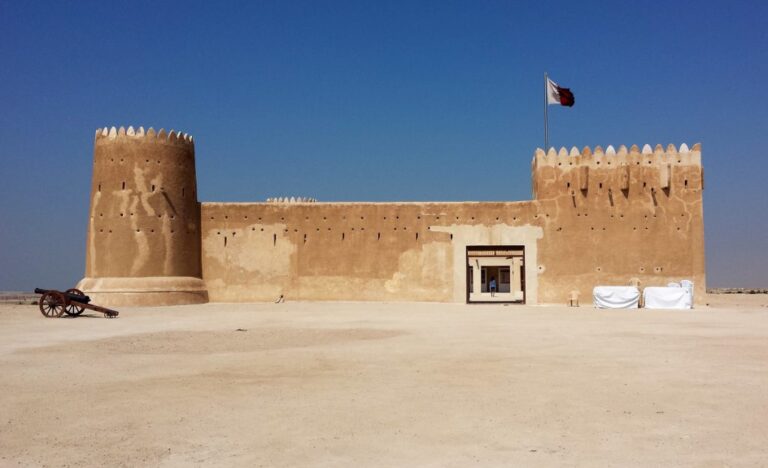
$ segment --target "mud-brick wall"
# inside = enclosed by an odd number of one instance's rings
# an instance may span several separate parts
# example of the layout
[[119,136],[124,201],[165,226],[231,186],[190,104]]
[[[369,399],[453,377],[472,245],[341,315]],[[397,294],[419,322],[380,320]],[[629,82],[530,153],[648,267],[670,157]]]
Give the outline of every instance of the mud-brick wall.
[[280,295],[296,300],[355,300],[464,302],[466,293],[466,264],[465,253],[467,245],[525,245],[533,277],[528,283],[528,299],[534,303],[536,298],[535,258],[543,220],[539,216],[534,202],[502,203],[469,203],[203,203],[201,208],[203,277],[211,301],[259,301],[274,300]]
[[466,298],[466,250],[467,246],[506,245],[525,246],[525,294],[528,303],[563,303],[572,289],[588,298],[595,285],[624,285],[637,278],[644,287],[692,278],[699,292],[706,291],[702,204],[703,177],[700,146],[608,148],[537,151],[532,162],[533,201],[516,202],[408,203],[197,203],[194,144],[189,134],[115,127],[97,130],[94,145],[94,161],[85,278],[78,284],[105,304],[174,304],[213,301],[267,301],[282,295],[289,299],[312,300],[438,301],[463,302]]
[[522,245],[526,247],[526,296],[529,303],[564,303],[571,290],[578,290],[587,302],[595,285],[626,285],[636,278],[644,288],[692,278],[699,292],[706,288],[702,203],[703,175],[699,145],[689,149],[684,144],[680,149],[655,147],[584,150],[537,152],[533,161],[534,201],[502,203],[304,203],[202,204],[202,275],[212,301],[273,300],[282,294],[288,298],[308,300],[383,300],[464,302],[466,295],[465,247],[475,245]]
[[[545,237],[540,250],[539,265],[539,297],[542,302],[563,302],[569,290],[579,290],[584,298],[589,298],[594,285],[628,284],[633,278],[639,279],[642,286],[660,286],[686,279],[693,279],[697,293],[706,290],[702,201],[703,179],[700,145],[663,148],[659,145],[654,149],[647,145],[641,150],[635,146],[631,148],[601,148],[543,153],[539,150],[533,160],[533,179],[534,197],[546,213]],[[698,293],[697,302],[704,296]]]
[[201,277],[200,256],[199,207],[196,183],[194,145],[191,137],[183,133],[137,129],[113,128],[97,130],[94,144],[94,158],[86,259],[86,277],[97,278],[111,277],[130,278],[159,277]]
[[641,151],[638,147],[601,150],[536,152],[533,162],[533,202],[401,203],[204,203],[201,208],[203,276],[211,301],[272,301],[280,295],[299,300],[466,301],[466,247],[481,245],[523,245],[526,250],[526,297],[529,303],[564,303],[572,290],[578,290],[587,302],[595,285],[627,285],[636,278],[643,286],[657,286],[684,279],[693,279],[698,292],[706,290],[702,206],[703,173],[699,146],[663,149],[646,147]]

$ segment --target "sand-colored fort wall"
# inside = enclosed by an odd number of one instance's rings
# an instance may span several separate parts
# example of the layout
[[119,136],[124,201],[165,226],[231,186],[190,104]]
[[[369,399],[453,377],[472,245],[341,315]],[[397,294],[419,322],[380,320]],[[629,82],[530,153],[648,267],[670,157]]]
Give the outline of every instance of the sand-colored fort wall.
[[[255,301],[274,300],[280,295],[297,300],[356,300],[464,302],[466,297],[466,246],[471,245],[525,245],[532,268],[542,230],[534,202],[496,203],[206,203],[202,203],[203,273],[211,301]],[[532,270],[528,287],[529,298],[535,303],[536,291],[536,276]]]
[[201,276],[200,249],[200,212],[197,194],[193,138],[183,133],[127,128],[98,129],[95,137],[92,186],[86,256],[86,274],[78,287],[89,292],[97,302],[115,305],[169,304],[206,302],[207,298]]
[[594,285],[627,284],[633,278],[639,279],[642,286],[660,286],[683,279],[693,279],[697,291],[704,291],[706,286],[702,200],[703,180],[700,148],[698,144],[689,149],[685,144],[678,149],[671,145],[665,150],[659,144],[653,149],[646,144],[642,151],[636,146],[627,149],[622,145],[617,152],[613,147],[565,151],[537,151],[533,161],[533,183],[534,197],[545,213],[546,225],[539,258],[541,300],[545,302],[561,302],[568,290],[576,289],[589,298]]
[[197,203],[193,144],[190,136],[106,128],[96,134],[86,274],[80,286],[106,304],[171,304],[210,301],[271,301],[282,295],[288,300],[352,300],[464,302],[467,298],[467,246],[523,246],[526,303],[564,303],[571,291],[578,290],[586,301],[595,285],[626,285],[637,278],[644,287],[692,278],[699,292],[705,289],[702,195],[703,181],[700,146],[625,148],[537,151],[532,162],[533,200],[518,202],[398,203],[317,203],[306,200],[257,203]]
[[260,203],[244,204],[206,203],[202,204],[203,274],[212,301],[274,300],[280,295],[299,300],[418,300],[462,302],[466,299],[465,248],[474,245],[524,245],[526,249],[526,281],[527,303],[563,303],[572,289],[589,298],[594,285],[629,284],[635,277],[644,285],[662,285],[685,278],[692,279],[702,291],[705,285],[701,191],[702,183],[699,145],[690,150],[686,147],[650,150],[601,148],[544,153],[538,150],[533,162],[534,201],[499,203]]

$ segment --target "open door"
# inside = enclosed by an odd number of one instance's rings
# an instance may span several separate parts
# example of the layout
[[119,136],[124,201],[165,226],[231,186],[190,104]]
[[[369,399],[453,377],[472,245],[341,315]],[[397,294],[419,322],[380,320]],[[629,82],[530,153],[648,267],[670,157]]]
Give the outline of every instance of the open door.
[[524,246],[468,246],[466,254],[467,264],[467,303],[525,303],[525,280],[524,276],[525,260],[525,251]]

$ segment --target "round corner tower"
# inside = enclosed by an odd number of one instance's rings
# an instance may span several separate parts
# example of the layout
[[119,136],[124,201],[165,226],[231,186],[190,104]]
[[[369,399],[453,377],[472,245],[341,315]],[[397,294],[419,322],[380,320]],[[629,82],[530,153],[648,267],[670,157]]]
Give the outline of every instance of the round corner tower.
[[87,244],[85,277],[78,286],[98,303],[108,306],[131,305],[175,305],[207,302],[207,292],[201,276],[200,206],[197,199],[194,145],[192,138],[180,132],[148,131],[112,127],[97,130],[94,143],[94,159]]

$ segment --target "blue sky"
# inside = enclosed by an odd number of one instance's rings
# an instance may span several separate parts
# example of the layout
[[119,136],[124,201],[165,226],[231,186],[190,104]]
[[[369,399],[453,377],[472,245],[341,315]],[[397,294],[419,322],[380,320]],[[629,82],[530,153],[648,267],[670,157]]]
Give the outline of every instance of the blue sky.
[[0,290],[31,290],[34,286],[68,288],[83,276],[93,134],[97,127],[127,125],[183,130],[196,138],[199,196],[202,201],[260,201],[278,195],[311,196],[323,201],[450,200],[521,200],[530,199],[530,159],[535,148],[542,145],[542,73],[575,91],[577,104],[571,109],[550,107],[550,145],[563,146],[702,143],[706,173],[705,208],[708,281],[710,286],[768,287],[768,199],[765,186],[764,138],[768,127],[768,32],[768,4],[764,2],[534,2],[363,2],[33,2],[0,0],[0,232]]

